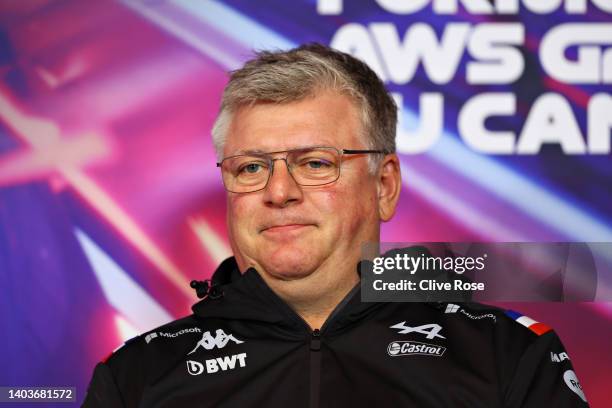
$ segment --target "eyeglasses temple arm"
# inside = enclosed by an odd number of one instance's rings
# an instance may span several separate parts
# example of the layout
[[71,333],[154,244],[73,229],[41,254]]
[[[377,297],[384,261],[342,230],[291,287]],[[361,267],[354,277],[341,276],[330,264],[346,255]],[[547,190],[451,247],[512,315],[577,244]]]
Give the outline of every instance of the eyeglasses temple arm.
[[383,154],[388,154],[383,150],[362,150],[346,149],[342,149],[342,153],[345,154],[367,154],[371,153],[374,154],[378,153]]

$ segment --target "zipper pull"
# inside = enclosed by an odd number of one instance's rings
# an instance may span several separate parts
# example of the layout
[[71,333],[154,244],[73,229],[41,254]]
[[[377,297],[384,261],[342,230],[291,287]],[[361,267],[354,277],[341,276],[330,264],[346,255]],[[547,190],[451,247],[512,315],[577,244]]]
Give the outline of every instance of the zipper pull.
[[319,351],[321,347],[320,333],[320,329],[315,329],[312,331],[312,335],[310,343],[310,350],[313,351]]

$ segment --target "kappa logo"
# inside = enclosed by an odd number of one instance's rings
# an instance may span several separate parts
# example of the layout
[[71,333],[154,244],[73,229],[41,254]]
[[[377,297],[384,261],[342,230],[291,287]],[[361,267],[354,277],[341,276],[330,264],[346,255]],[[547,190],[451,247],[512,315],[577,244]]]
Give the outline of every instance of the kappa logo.
[[446,348],[438,345],[412,341],[394,341],[389,344],[387,351],[389,356],[394,357],[398,356],[419,355],[424,355],[441,357],[446,350]]
[[436,324],[427,324],[415,327],[406,326],[406,321],[404,321],[389,327],[391,328],[398,329],[400,334],[418,333],[426,335],[426,339],[433,339],[437,337],[444,339],[446,338],[438,333],[443,329],[440,325]]
[[241,344],[245,342],[236,338],[232,334],[227,334],[221,329],[216,329],[216,335],[213,337],[209,331],[205,331],[200,341],[196,345],[188,354],[189,355],[195,352],[198,348],[202,347],[206,350],[211,350],[216,347],[220,349],[224,348],[230,341],[234,342],[236,344]]
[[490,313],[486,314],[478,315],[474,315],[466,311],[466,310],[455,304],[448,304],[445,311],[446,314],[460,313],[473,320],[478,320],[486,318],[490,318],[494,321],[496,322],[496,317],[495,315]]
[[187,370],[190,375],[200,375],[204,373],[213,374],[222,371],[226,371],[235,369],[238,362],[238,367],[245,367],[247,354],[245,352],[230,356],[226,356],[205,360],[204,364],[193,360],[187,360]]

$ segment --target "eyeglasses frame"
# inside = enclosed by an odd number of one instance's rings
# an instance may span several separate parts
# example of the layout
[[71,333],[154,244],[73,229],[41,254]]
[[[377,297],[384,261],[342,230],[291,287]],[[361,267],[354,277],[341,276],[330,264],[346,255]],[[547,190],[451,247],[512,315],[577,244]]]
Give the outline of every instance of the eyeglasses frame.
[[[216,163],[216,167],[221,168],[223,163],[225,160],[243,156],[253,156],[267,159],[270,166],[270,170],[266,182],[263,187],[256,190],[244,192],[237,192],[229,190],[223,181],[224,188],[229,192],[235,194],[244,194],[256,192],[263,190],[266,188],[273,174],[274,168],[274,161],[283,160],[287,166],[287,170],[296,184],[300,186],[313,187],[317,187],[334,183],[340,178],[343,159],[343,155],[370,154],[383,154],[385,155],[390,154],[384,150],[362,149],[341,149],[331,146],[310,146],[279,151],[256,153],[252,153],[240,154],[224,157],[221,161]],[[310,185],[301,184],[295,179],[287,162],[287,158],[288,154],[294,151],[316,149],[321,149],[319,148],[331,149],[335,150],[339,156],[338,173],[337,177],[333,180],[322,184]],[[282,158],[273,158],[269,156],[277,153],[289,153]]]

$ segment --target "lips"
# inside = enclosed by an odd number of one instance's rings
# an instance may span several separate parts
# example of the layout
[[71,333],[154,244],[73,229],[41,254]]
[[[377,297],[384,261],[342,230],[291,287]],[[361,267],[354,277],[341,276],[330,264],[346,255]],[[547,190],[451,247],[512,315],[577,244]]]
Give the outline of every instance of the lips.
[[262,225],[259,229],[260,233],[274,234],[289,233],[295,233],[299,232],[307,227],[315,227],[318,225],[310,220],[301,219],[287,219],[271,221]]
[[311,224],[286,224],[282,225],[277,225],[268,227],[263,230],[263,232],[269,232],[273,233],[278,232],[287,232],[297,230],[308,226]]

